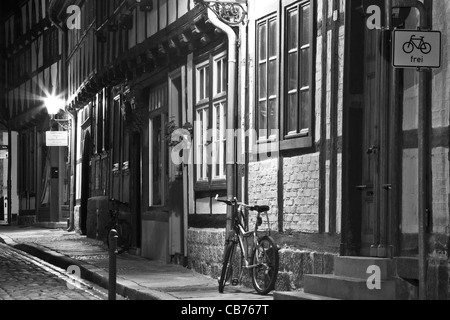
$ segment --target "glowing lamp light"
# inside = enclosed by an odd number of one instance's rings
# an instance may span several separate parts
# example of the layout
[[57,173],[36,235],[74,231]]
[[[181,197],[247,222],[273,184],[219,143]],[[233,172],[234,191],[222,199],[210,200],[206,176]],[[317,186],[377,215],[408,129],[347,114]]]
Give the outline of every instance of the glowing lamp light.
[[55,115],[57,114],[64,108],[65,104],[64,100],[61,99],[56,96],[50,96],[44,99],[44,104],[46,107],[49,114],[50,115]]

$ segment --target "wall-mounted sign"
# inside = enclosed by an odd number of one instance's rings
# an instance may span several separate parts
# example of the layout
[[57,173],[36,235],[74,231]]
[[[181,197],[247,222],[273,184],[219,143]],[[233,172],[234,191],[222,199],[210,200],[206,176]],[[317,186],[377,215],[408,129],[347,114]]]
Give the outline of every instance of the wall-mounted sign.
[[8,159],[9,153],[9,149],[8,145],[0,145],[0,160],[3,160]]
[[393,33],[393,51],[392,55],[393,66],[396,68],[441,68],[442,39],[441,32],[437,31],[400,30],[395,30]]
[[66,131],[52,131],[50,132],[46,132],[46,146],[49,147],[68,147],[68,132]]

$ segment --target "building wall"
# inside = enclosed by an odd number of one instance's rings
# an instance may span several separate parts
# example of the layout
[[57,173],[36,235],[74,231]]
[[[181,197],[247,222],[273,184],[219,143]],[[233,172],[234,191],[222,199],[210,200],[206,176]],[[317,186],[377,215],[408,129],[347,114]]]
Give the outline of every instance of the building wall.
[[13,208],[20,213],[19,222],[23,218],[25,225],[33,222],[39,217],[39,212],[42,212],[43,219],[47,219],[46,208],[39,210],[43,207],[48,207],[49,203],[41,201],[41,194],[46,189],[41,184],[41,174],[44,170],[45,162],[41,157],[45,152],[42,148],[44,133],[49,128],[48,116],[46,110],[43,106],[43,98],[52,94],[59,95],[62,84],[62,66],[60,58],[62,50],[62,40],[56,27],[52,26],[47,18],[48,1],[42,0],[19,1],[14,11],[3,13],[2,26],[2,35],[5,45],[4,57],[6,62],[5,79],[5,115],[10,129],[18,134],[13,140],[12,150],[17,150],[17,161],[13,161],[18,172],[13,178],[19,198],[13,198]]
[[224,229],[207,229],[189,228],[187,239],[188,241],[188,267],[195,271],[218,280],[222,268],[224,247],[226,237],[226,233]]
[[[344,7],[339,7],[337,2],[328,1],[325,6],[323,1],[311,1],[315,8],[314,33],[314,60],[310,62],[313,75],[313,121],[314,125],[313,144],[310,148],[284,151],[282,147],[279,153],[267,160],[250,162],[248,175],[249,183],[249,202],[263,203],[271,205],[271,229],[278,230],[278,216],[282,211],[282,230],[286,232],[295,232],[318,233],[322,230],[326,232],[330,231],[330,222],[334,221],[333,232],[340,233],[341,219],[341,204],[342,164],[341,149],[337,141],[342,137],[343,114],[344,22]],[[250,85],[250,129],[256,128],[256,99],[252,97],[256,91],[255,65],[249,69]],[[250,41],[250,61],[256,60],[255,45],[255,39]],[[263,10],[255,8],[258,4],[251,1],[249,10]],[[324,18],[327,19],[326,29],[321,28]],[[286,50],[281,47],[280,56],[286,54]],[[329,205],[330,199],[335,203],[332,209]],[[255,33],[250,25],[249,34]],[[256,23],[251,18],[249,24]],[[324,50],[332,54],[325,54]]]
[[[258,154],[257,136],[257,75],[256,24],[259,18],[275,13],[281,26],[281,1],[249,1],[249,26],[240,30],[248,40],[248,69],[239,73],[238,82],[248,78],[248,95],[238,99],[240,123],[246,125],[250,142],[248,152],[250,160],[246,169],[248,190],[244,190],[244,200],[251,204],[270,205],[269,224],[263,219],[263,228],[272,230],[280,247],[280,273],[277,290],[293,290],[301,288],[303,284],[303,274],[332,272],[335,249],[319,248],[308,248],[308,239],[288,241],[280,234],[300,235],[305,234],[318,234],[329,231],[333,220],[333,232],[340,233],[341,217],[341,206],[342,160],[340,148],[337,142],[342,135],[343,115],[343,96],[344,12],[343,4],[340,8],[337,2],[328,1],[329,6],[324,6],[322,1],[311,1],[314,8],[314,39],[312,69],[313,76],[312,91],[312,119],[311,146],[299,149],[285,150],[276,143],[270,146],[272,153],[263,152]],[[223,245],[223,236],[213,246],[197,238],[209,239],[207,235],[224,234],[222,229],[206,230],[190,230],[189,244],[198,250],[189,250],[189,261],[200,261],[189,263],[196,271],[210,275],[216,275],[216,266],[221,260],[209,260],[209,252]],[[280,37],[278,62],[286,52],[283,48]],[[256,215],[250,212],[250,228],[253,228]],[[324,18],[328,21],[325,31],[320,28]],[[331,209],[328,204],[333,196],[335,205]],[[327,54],[321,49],[325,45],[331,54]],[[336,75],[331,76],[333,67]],[[283,71],[279,76],[282,83]],[[332,81],[337,82],[336,86],[332,85]],[[321,187],[324,192],[320,195]],[[325,175],[321,176],[321,170]]]
[[[449,42],[450,36],[447,31],[447,25],[446,14],[450,12],[450,4],[443,2],[434,2],[432,15],[433,23],[432,29],[442,31],[443,50],[442,67],[431,72],[431,91],[429,111],[430,137],[429,190],[430,208],[432,217],[430,221],[432,225],[430,232],[434,234],[449,235],[450,216],[449,218],[450,198],[449,143],[448,139],[450,119],[448,104],[450,99],[448,88],[450,82],[449,73],[450,59],[446,52]],[[418,111],[418,73],[414,70],[404,70],[403,124],[404,137],[403,166],[402,233],[407,234],[418,234],[418,149],[417,145]],[[408,21],[408,27],[413,28],[417,23],[417,18],[413,14]]]
[[450,99],[450,94],[448,88],[450,85],[450,58],[448,51],[450,44],[450,33],[448,32],[448,14],[450,14],[450,4],[446,2],[439,2],[435,1],[433,4],[433,29],[442,30],[443,49],[442,50],[443,57],[442,62],[442,68],[433,73],[432,88],[432,103],[431,120],[433,132],[433,140],[441,143],[433,143],[432,158],[433,184],[432,198],[433,200],[433,231],[439,233],[450,235],[450,172],[449,168],[450,152],[449,130],[450,126],[450,111],[449,107]]
[[431,190],[432,204],[433,223],[432,233],[436,235],[432,239],[431,261],[430,263],[431,275],[430,280],[433,285],[433,289],[430,294],[431,298],[438,299],[448,298],[450,294],[450,185],[450,112],[449,106],[450,102],[450,96],[448,88],[450,85],[450,57],[448,53],[450,42],[450,36],[447,17],[450,13],[450,4],[446,2],[439,2],[435,1],[433,4],[433,29],[442,30],[443,49],[442,68],[433,73],[432,88],[432,108],[431,112],[432,140],[431,162],[432,174],[432,192]]

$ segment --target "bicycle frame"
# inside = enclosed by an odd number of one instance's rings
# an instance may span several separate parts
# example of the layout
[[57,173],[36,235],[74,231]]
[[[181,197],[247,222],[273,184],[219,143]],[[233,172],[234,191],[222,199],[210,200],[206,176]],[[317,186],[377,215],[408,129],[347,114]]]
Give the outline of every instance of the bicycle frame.
[[[227,282],[231,279],[233,286],[243,282],[244,270],[249,270],[253,286],[258,293],[265,295],[274,289],[279,266],[278,248],[275,242],[270,236],[270,223],[268,213],[270,206],[250,206],[243,203],[239,203],[235,197],[233,200],[219,200],[217,195],[215,200],[226,204],[233,207],[233,226],[234,234],[228,238],[225,248],[223,260],[223,265],[219,282],[219,292],[222,293]],[[261,216],[265,212],[269,228],[269,235],[258,235],[258,229],[263,223]],[[248,211],[254,211],[258,212],[254,230],[249,232]],[[252,256],[249,258],[249,238],[253,236]],[[237,244],[239,244],[241,252],[237,253]],[[233,263],[238,263],[234,271]]]
[[[422,37],[412,35],[410,39],[410,43],[413,44],[418,50],[424,43],[424,39],[423,35]],[[418,42],[418,46],[417,44]]]
[[[259,211],[257,216],[257,220],[255,224],[255,229],[252,231],[247,231],[242,222],[246,220],[247,216],[243,212],[244,209],[249,209],[250,211],[253,207],[242,203],[238,203],[236,199],[233,205],[235,218],[234,225],[235,237],[231,240],[238,243],[244,258],[244,264],[243,269],[250,269],[258,267],[258,265],[250,265],[249,261],[248,244],[248,238],[251,237],[253,238],[253,246],[256,247],[258,242],[258,236],[257,234],[260,223],[261,219],[261,214]],[[265,212],[267,221],[269,226],[269,220],[267,212]],[[239,278],[241,280],[242,273]],[[217,198],[216,196],[216,200],[221,201]],[[270,234],[270,228],[269,230],[269,236]]]

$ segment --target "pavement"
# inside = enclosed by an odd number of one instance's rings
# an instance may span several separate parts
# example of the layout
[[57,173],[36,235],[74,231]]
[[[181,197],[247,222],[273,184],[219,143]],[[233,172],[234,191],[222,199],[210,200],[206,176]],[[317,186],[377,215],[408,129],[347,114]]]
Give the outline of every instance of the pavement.
[[[124,253],[117,256],[117,281],[116,290],[117,294],[129,300],[187,300],[191,301],[202,300],[254,300],[258,301],[269,300],[274,300],[273,293],[266,296],[258,295],[253,289],[240,286],[234,287],[226,287],[223,295],[218,292],[218,280],[202,275],[182,266],[167,264],[163,262],[149,260],[142,257]],[[102,241],[90,239],[75,232],[69,232],[64,229],[48,229],[36,227],[0,226],[0,241],[14,248],[22,251],[64,270],[77,266],[81,272],[81,278],[108,290],[109,255],[107,247]]]

